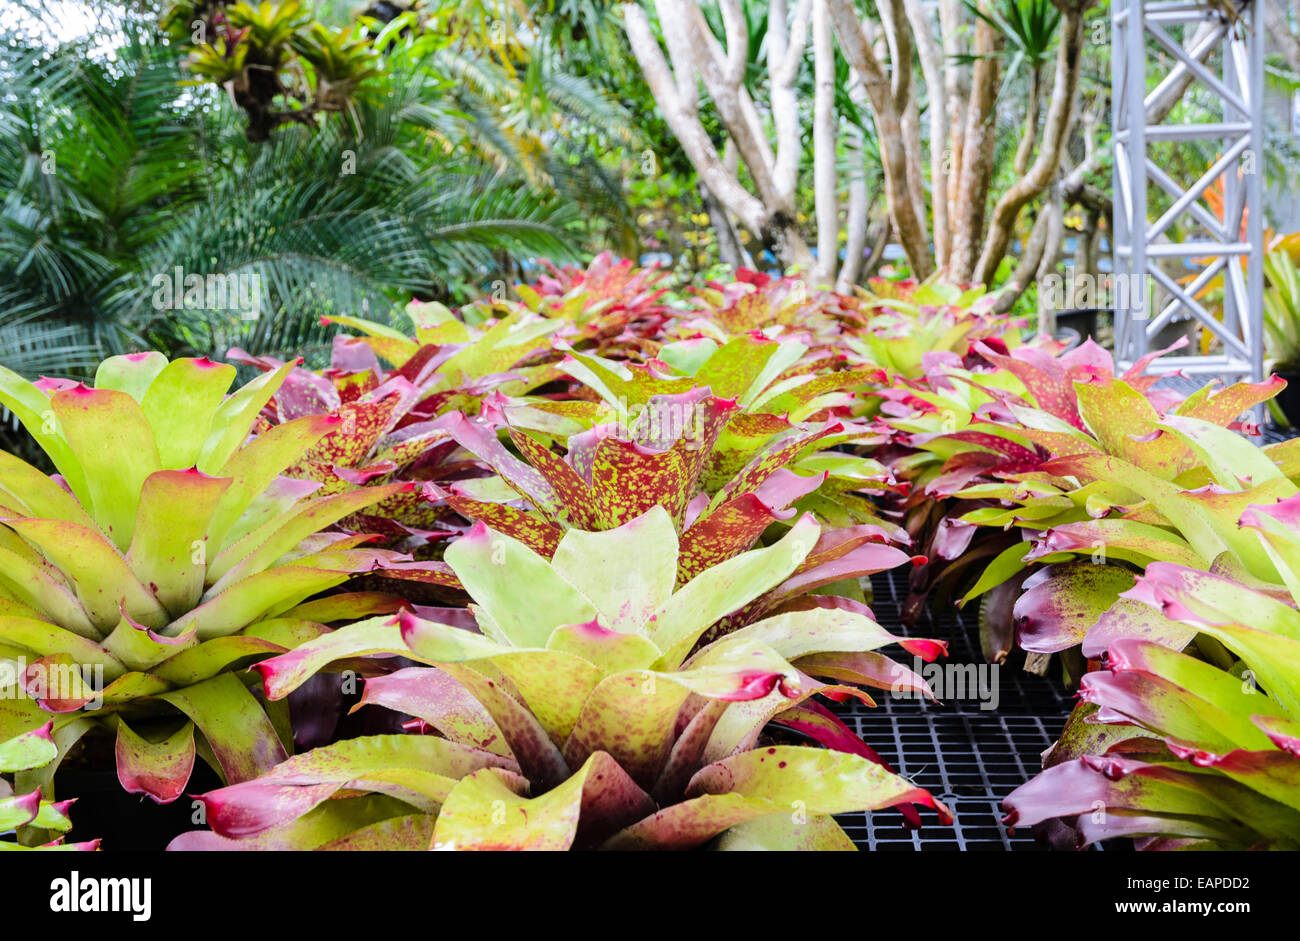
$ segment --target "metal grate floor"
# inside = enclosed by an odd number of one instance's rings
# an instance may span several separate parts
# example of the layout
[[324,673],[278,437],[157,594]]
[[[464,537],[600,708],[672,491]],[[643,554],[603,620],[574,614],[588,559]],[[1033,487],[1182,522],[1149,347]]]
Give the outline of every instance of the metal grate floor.
[[[903,776],[932,793],[953,810],[956,820],[951,827],[942,826],[933,811],[923,810],[921,830],[908,830],[897,811],[841,814],[837,819],[861,850],[1034,850],[1043,848],[1026,828],[1010,835],[1001,823],[1001,799],[1039,770],[1039,755],[1056,740],[1074,701],[1053,678],[1040,678],[1012,665],[988,666],[983,661],[973,612],[964,617],[954,610],[926,611],[919,623],[910,628],[901,625],[898,613],[908,587],[905,569],[873,576],[874,600],[872,608],[878,622],[893,633],[909,636],[926,636],[949,641],[949,655],[936,663],[980,665],[987,685],[968,689],[968,693],[996,690],[998,697],[972,695],[945,699],[941,692],[939,704],[879,693],[875,709],[854,701],[833,706],[834,711]],[[907,654],[898,653],[895,658],[931,679]]]

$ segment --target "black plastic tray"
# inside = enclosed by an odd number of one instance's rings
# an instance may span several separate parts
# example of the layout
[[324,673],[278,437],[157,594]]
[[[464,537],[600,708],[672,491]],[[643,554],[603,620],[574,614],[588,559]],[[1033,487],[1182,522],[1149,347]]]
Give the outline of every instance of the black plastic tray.
[[[943,826],[932,811],[922,811],[922,829],[909,831],[896,811],[845,814],[836,817],[861,850],[1017,850],[1042,848],[1026,828],[1011,834],[1001,823],[1001,799],[1038,772],[1040,754],[1054,742],[1075,702],[1056,679],[1028,674],[1018,664],[997,667],[998,708],[984,710],[976,697],[933,703],[879,693],[876,709],[854,701],[834,706],[834,711],[903,776],[934,794],[953,810],[956,818],[952,826]],[[873,576],[874,599],[872,608],[878,622],[896,635],[932,637],[949,642],[949,656],[938,662],[983,665],[973,609],[964,616],[950,607],[927,611],[916,625],[908,628],[900,623],[899,610],[906,593],[906,569]],[[896,658],[915,669],[911,656],[892,648]]]

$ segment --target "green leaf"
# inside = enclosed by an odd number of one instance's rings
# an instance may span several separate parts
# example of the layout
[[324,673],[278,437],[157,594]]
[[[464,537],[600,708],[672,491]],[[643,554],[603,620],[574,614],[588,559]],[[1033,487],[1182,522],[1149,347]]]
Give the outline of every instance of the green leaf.
[[377,705],[423,720],[445,737],[461,744],[483,749],[507,757],[512,757],[501,731],[483,705],[463,686],[445,671],[431,667],[409,667],[386,674],[365,679],[361,700],[351,709],[352,713],[366,705]]
[[[1210,422],[1195,418],[1167,416],[1159,425],[1170,430],[1180,438],[1187,442],[1209,469],[1221,486],[1234,490],[1242,488],[1247,483],[1256,486],[1272,480],[1285,479],[1279,469],[1260,449],[1237,433]],[[1297,491],[1293,484],[1286,496],[1294,495]]]
[[219,476],[230,478],[232,482],[214,513],[209,529],[210,551],[214,556],[226,546],[226,536],[252,502],[270,486],[273,480],[334,427],[339,424],[339,419],[326,415],[311,415],[277,425],[258,435],[253,442],[234,453],[219,470]]
[[672,520],[662,507],[656,506],[641,516],[615,529],[597,533],[570,530],[562,538],[551,561],[551,566],[559,577],[582,593],[594,605],[602,625],[615,631],[638,631],[652,613],[669,600],[676,580],[678,553],[678,539]]
[[796,570],[816,544],[820,529],[813,516],[804,515],[781,540],[769,547],[746,552],[706,570],[684,586],[659,608],[649,625],[648,636],[664,653],[656,667],[672,670],[682,662],[700,636],[716,621],[779,585]]
[[774,814],[810,816],[879,809],[906,803],[920,803],[937,808],[942,819],[951,821],[951,813],[924,790],[860,756],[820,749],[780,746],[746,752],[706,766],[695,775],[688,788],[688,801],[667,807],[618,833],[603,846],[608,849],[684,849],[699,845],[734,825]]
[[165,354],[156,351],[111,356],[102,361],[95,372],[94,388],[119,391],[128,394],[138,402],[143,402],[148,389],[155,379],[169,364]]
[[[0,502],[9,503],[13,500],[15,508],[26,511],[26,515],[40,518],[62,520],[89,527],[95,524],[76,499],[48,476],[20,459],[4,451],[0,451]],[[5,497],[6,490],[13,498]]]
[[159,697],[186,714],[203,735],[220,765],[224,780],[233,784],[253,779],[286,759],[286,753],[274,729],[261,706],[238,678],[230,673],[224,673],[193,686],[164,693]]
[[58,472],[67,480],[70,489],[84,507],[91,507],[91,498],[87,489],[86,474],[74,450],[61,434],[49,396],[27,380],[5,367],[0,366],[0,403],[9,408],[50,458]]
[[108,390],[94,390],[79,386],[72,389],[55,392],[51,398],[51,406],[61,432],[75,453],[84,471],[90,510],[97,523],[121,551],[129,549],[135,525],[137,506],[146,477],[162,468],[154,433],[139,403],[125,393]]
[[52,761],[59,753],[51,735],[52,722],[47,722],[44,726],[15,736],[5,741],[0,741],[0,772],[11,772],[28,770],[41,767]]
[[553,630],[560,625],[587,622],[596,618],[596,608],[580,591],[567,581],[542,557],[517,540],[491,530],[478,522],[469,532],[455,541],[446,551],[445,558],[476,603],[483,608],[514,647],[544,648]]
[[400,616],[403,634],[410,649],[419,658],[445,667],[451,664],[487,661],[508,678],[522,701],[554,742],[561,743],[567,739],[588,696],[601,680],[603,671],[580,657],[558,650],[504,646],[468,631],[422,620],[403,612]]
[[208,527],[211,517],[230,484],[229,478],[213,478],[194,470],[163,470],[151,474],[144,482],[140,496],[135,532],[125,561],[142,586],[146,584],[172,617],[188,612],[197,604],[203,592],[207,553],[216,549],[207,542]]
[[485,768],[509,769],[513,763],[489,752],[463,746],[435,736],[405,735],[373,735],[341,741],[289,758],[255,780],[246,780],[203,795],[210,827],[223,837],[244,838],[280,828],[305,814],[343,788],[380,791],[429,813],[448,798],[459,780]]
[[260,572],[234,584],[174,621],[168,628],[168,635],[179,636],[194,628],[200,641],[237,632],[279,606],[296,604],[321,591],[341,584],[350,577],[352,571],[317,568],[301,565],[286,565],[268,571]]
[[817,815],[798,823],[794,815],[772,814],[760,817],[732,826],[719,837],[712,848],[719,851],[834,851],[857,852],[857,847],[832,816]]
[[275,393],[295,366],[295,362],[287,362],[272,372],[259,376],[226,398],[213,416],[210,434],[201,448],[196,468],[204,473],[218,475],[235,452],[245,443],[250,429],[257,415]]
[[261,673],[268,700],[282,699],[325,666],[337,660],[378,654],[397,655],[410,653],[397,619],[391,616],[381,615],[322,634],[289,652],[257,664],[255,668]]
[[448,797],[440,811],[434,833],[434,848],[465,850],[567,850],[576,845],[593,845],[615,830],[654,811],[654,803],[608,754],[594,753],[572,776],[546,794],[532,799],[522,796],[497,772],[486,770],[470,775],[460,782]]
[[185,358],[174,360],[159,372],[141,401],[143,411],[154,431],[162,466],[169,469],[188,469],[195,465],[212,426],[213,420],[236,374],[235,366],[215,363],[205,357],[201,359]]

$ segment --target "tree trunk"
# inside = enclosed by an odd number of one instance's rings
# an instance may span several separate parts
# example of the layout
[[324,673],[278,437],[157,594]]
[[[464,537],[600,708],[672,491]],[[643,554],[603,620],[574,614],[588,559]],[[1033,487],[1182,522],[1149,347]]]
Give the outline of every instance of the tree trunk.
[[1029,97],[1025,122],[1021,140],[1018,146],[1014,162],[1014,170],[1017,177],[1022,176],[1027,172],[1037,139],[1041,89],[1041,73],[1038,65],[1031,68]]
[[833,40],[826,0],[813,0],[814,105],[813,136],[815,207],[817,230],[818,257],[814,272],[816,283],[829,285],[834,283],[838,266],[838,245],[839,223],[836,139],[835,84],[835,64]]
[[948,120],[946,94],[946,79],[942,65],[942,54],[932,30],[932,23],[921,0],[904,0],[907,16],[915,36],[918,55],[929,101],[927,108],[930,131],[930,157],[931,207],[936,265],[941,268],[947,264],[949,251],[949,232],[947,207],[948,177],[946,153],[948,146]]
[[[1044,240],[1043,255],[1034,278],[1040,285],[1047,276],[1054,273],[1062,251],[1064,228],[1064,208],[1060,186],[1055,184],[1051,190],[1050,197],[1044,211],[1049,218]],[[1037,295],[1038,305],[1038,332],[1055,338],[1057,326],[1055,305],[1045,302],[1044,293],[1040,290]]]
[[720,261],[730,267],[733,273],[745,266],[743,248],[722,204],[706,186],[700,184],[699,192],[704,209],[709,217],[716,236]]
[[888,211],[913,271],[920,278],[928,277],[934,269],[923,218],[918,218],[908,183],[907,156],[903,141],[900,109],[892,94],[891,83],[866,41],[852,0],[828,0],[834,28],[847,61],[861,76],[873,113],[882,160]]
[[964,282],[971,280],[978,242],[982,237],[995,140],[995,109],[1000,65],[996,54],[999,44],[999,34],[983,19],[976,24],[974,52],[978,57],[974,66],[962,142],[961,164],[954,216],[949,273],[953,281]]
[[974,273],[975,280],[988,283],[993,277],[1010,241],[1016,220],[1022,208],[1051,184],[1059,169],[1073,121],[1082,49],[1083,30],[1081,13],[1072,7],[1062,10],[1061,35],[1051,102],[1045,124],[1042,145],[1033,166],[1004,193],[995,207],[987,237]]

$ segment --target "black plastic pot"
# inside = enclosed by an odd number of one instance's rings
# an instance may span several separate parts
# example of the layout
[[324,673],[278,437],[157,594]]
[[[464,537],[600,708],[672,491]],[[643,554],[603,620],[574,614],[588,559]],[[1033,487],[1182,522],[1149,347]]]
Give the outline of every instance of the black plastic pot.
[[1059,331],[1065,329],[1076,331],[1081,338],[1096,337],[1098,314],[1111,314],[1110,309],[1088,308],[1059,311],[1056,316],[1056,323]]
[[56,778],[58,800],[77,798],[69,813],[74,825],[64,841],[75,842],[100,838],[102,851],[162,851],[175,836],[185,831],[203,828],[203,823],[194,821],[195,803],[188,795],[201,793],[223,786],[220,779],[203,761],[197,761],[184,794],[171,804],[159,805],[147,797],[127,793],[120,784],[115,771],[69,769],[61,771]]
[[1277,371],[1277,374],[1287,382],[1287,386],[1276,396],[1275,401],[1285,416],[1289,425],[1293,427],[1300,426],[1300,371]]

